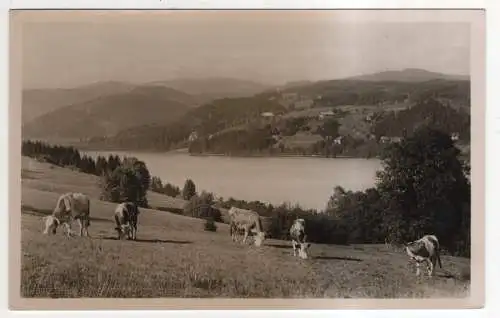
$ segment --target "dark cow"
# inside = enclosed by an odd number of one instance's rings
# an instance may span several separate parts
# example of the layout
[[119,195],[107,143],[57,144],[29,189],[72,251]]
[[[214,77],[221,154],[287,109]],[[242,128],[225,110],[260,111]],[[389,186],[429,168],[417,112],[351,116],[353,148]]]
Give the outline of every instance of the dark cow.
[[119,240],[127,236],[129,239],[136,240],[137,226],[138,220],[138,216],[140,212],[136,204],[132,202],[124,202],[117,205],[114,213],[114,217],[116,225],[115,230],[117,231]]
[[426,262],[429,276],[432,276],[434,273],[436,261],[439,263],[439,267],[442,268],[442,265],[440,257],[440,247],[438,239],[435,235],[426,235],[421,238],[415,241],[405,244],[405,250],[409,257],[416,262],[416,275],[419,276],[420,274],[420,265],[422,262]]

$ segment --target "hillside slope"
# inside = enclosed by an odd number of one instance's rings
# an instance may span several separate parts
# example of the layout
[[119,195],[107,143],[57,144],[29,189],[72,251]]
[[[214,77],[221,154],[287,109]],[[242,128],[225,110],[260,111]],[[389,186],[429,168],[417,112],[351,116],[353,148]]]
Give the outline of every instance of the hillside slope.
[[22,124],[27,123],[38,117],[51,112],[59,108],[88,101],[100,97],[123,93],[129,91],[135,87],[133,84],[120,82],[100,82],[69,89],[27,89],[22,91]]
[[192,107],[198,106],[198,102],[189,95],[170,88],[158,86],[141,86],[127,92],[98,98],[61,108],[37,118],[23,126],[23,137],[34,138],[43,138],[58,137],[79,139],[84,138],[111,136],[127,128],[155,123],[167,124],[174,121],[184,114]]
[[[437,268],[437,277],[417,279],[407,265],[408,259],[401,251],[392,251],[382,246],[372,245],[342,246],[315,244],[311,249],[311,259],[301,260],[292,256],[290,242],[267,240],[261,248],[236,244],[231,241],[227,225],[219,224],[216,233],[203,231],[203,221],[156,210],[141,209],[137,241],[116,241],[112,216],[115,204],[98,200],[97,178],[23,157],[22,166],[21,257],[21,295],[25,297],[271,297],[275,298],[288,297],[350,298],[363,297],[466,297],[468,288],[469,259],[442,256],[444,269]],[[54,236],[42,236],[42,217],[51,212],[59,194],[66,191],[82,191],[91,195],[91,239],[81,238],[63,239],[60,231]],[[172,199],[160,195],[148,199],[155,205]]]

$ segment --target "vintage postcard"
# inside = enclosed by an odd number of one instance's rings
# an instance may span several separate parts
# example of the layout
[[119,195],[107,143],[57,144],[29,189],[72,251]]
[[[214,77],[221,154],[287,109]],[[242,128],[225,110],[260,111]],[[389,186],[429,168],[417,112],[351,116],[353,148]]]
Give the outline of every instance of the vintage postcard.
[[10,305],[12,309],[252,309],[263,308],[314,309],[343,308],[481,308],[484,302],[484,196],[485,26],[483,10],[173,10],[154,11],[79,10],[15,10],[10,12],[10,192]]

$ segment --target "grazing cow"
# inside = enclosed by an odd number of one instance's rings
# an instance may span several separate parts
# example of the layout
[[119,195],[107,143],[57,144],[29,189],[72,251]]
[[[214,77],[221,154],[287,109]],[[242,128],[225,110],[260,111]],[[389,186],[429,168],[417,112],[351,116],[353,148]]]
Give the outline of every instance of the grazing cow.
[[117,205],[114,213],[114,217],[116,225],[115,229],[118,233],[118,238],[119,240],[126,236],[130,239],[136,240],[138,216],[140,212],[136,204],[132,202],[124,202]]
[[298,256],[303,259],[307,259],[308,257],[307,251],[311,244],[306,242],[307,238],[305,231],[305,219],[296,219],[290,228],[289,232],[292,242],[293,251],[293,255],[296,256],[298,251]]
[[436,262],[436,260],[439,264],[440,268],[442,268],[442,265],[440,257],[440,247],[438,239],[435,235],[426,235],[421,238],[415,241],[406,244],[405,249],[406,253],[410,256],[412,260],[416,261],[416,268],[417,266],[416,275],[419,276],[420,274],[420,265],[423,261],[427,263],[428,275],[432,276],[434,273]]
[[246,239],[251,231],[255,233],[256,231],[256,237],[253,243],[257,246],[261,246],[265,238],[265,234],[262,229],[262,225],[261,220],[258,214],[254,211],[231,207],[228,212],[230,219],[230,234],[233,240],[236,241],[236,234],[243,229],[244,233],[244,237],[241,243],[246,243]]
[[74,220],[78,220],[80,228],[80,236],[83,236],[84,231],[87,237],[89,237],[88,227],[90,226],[90,200],[87,195],[80,193],[71,193],[66,193],[60,196],[53,211],[52,215],[45,218],[45,227],[44,234],[49,234],[49,230],[54,235],[58,226],[64,223],[66,230],[66,234],[68,237],[72,235],[71,225]]

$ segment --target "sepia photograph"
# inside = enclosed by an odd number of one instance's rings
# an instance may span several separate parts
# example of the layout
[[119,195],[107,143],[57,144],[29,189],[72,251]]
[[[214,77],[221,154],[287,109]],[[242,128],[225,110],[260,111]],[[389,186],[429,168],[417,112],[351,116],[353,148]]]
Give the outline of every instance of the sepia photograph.
[[20,196],[11,196],[17,212],[11,216],[11,253],[17,260],[11,268],[14,297],[22,299],[171,299],[173,305],[183,299],[307,300],[356,299],[455,300],[454,306],[479,306],[484,300],[484,207],[483,186],[484,126],[484,11],[478,10],[132,10],[14,10],[10,12],[11,88],[10,119],[20,138],[9,141],[16,152],[14,179]]

